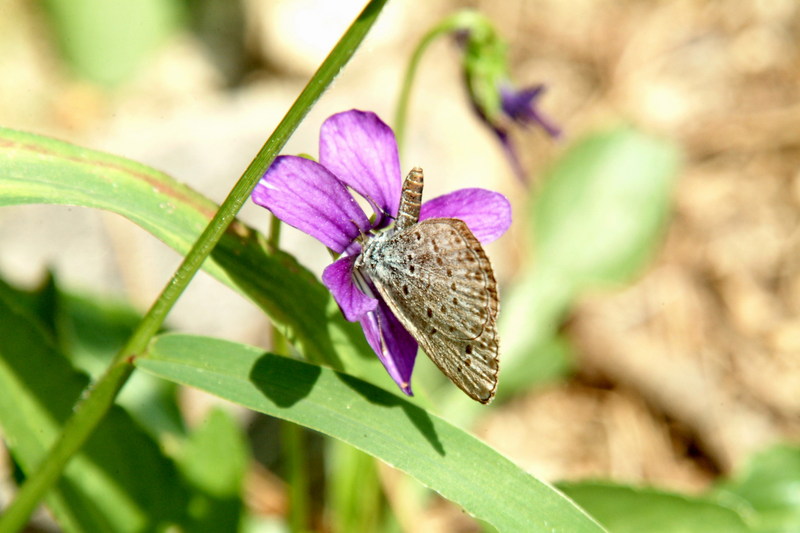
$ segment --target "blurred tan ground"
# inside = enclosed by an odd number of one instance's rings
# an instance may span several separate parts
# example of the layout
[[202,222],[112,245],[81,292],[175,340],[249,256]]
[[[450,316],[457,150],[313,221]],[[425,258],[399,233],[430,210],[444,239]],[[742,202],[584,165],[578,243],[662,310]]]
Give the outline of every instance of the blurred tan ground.
[[[485,437],[546,478],[606,477],[687,490],[703,488],[716,475],[739,467],[755,451],[781,440],[797,441],[800,434],[800,270],[798,266],[798,216],[800,204],[800,62],[797,34],[800,29],[800,4],[793,2],[507,2],[502,10],[485,1],[486,12],[506,25],[520,76],[544,79],[554,87],[547,102],[572,134],[623,119],[681,144],[687,160],[677,191],[673,216],[664,247],[640,281],[618,292],[590,295],[573,314],[568,330],[578,347],[580,371],[576,382],[519,400],[485,423]],[[529,164],[538,167],[553,154],[538,143]]]
[[[577,136],[624,121],[680,144],[687,155],[665,244],[643,277],[632,286],[588,296],[573,314],[567,328],[578,349],[579,369],[576,379],[491,410],[478,429],[484,438],[531,471],[550,480],[604,477],[683,490],[700,490],[718,476],[739,467],[755,451],[777,441],[800,439],[800,262],[798,258],[800,189],[800,6],[793,0],[660,2],[585,0],[521,0],[461,2],[442,0],[434,2],[391,2],[379,26],[285,149],[316,153],[318,125],[331,113],[354,107],[374,110],[390,122],[399,81],[413,43],[438,19],[457,7],[477,7],[494,20],[510,42],[513,73],[520,84],[548,83],[542,109],[566,130],[567,142],[554,144],[538,131],[517,135],[530,174],[537,177]],[[0,21],[0,123],[132,157],[165,171],[220,201],[362,2],[341,2],[333,13],[323,7],[327,2],[248,2],[248,46],[271,67],[254,74],[235,90],[226,89],[203,49],[187,34],[174,39],[131,84],[109,93],[74,80],[54,58],[47,31],[26,1],[6,1]],[[177,256],[139,230],[111,215],[76,209],[33,206],[0,210],[0,269],[14,280],[34,284],[47,264],[55,267],[67,285],[117,292],[143,308],[154,298],[178,262]],[[412,106],[411,127],[402,165],[425,167],[428,198],[458,187],[482,185],[506,193],[520,210],[525,189],[514,179],[494,140],[477,124],[463,98],[454,47],[438,42],[423,63]],[[267,324],[259,310],[203,276],[171,316],[173,327],[255,343],[265,343]],[[488,248],[502,285],[514,279],[523,228],[514,227],[508,236]],[[306,237],[287,230],[285,246],[318,273],[328,260],[322,249]],[[264,213],[249,205],[241,216],[261,230],[267,228]]]

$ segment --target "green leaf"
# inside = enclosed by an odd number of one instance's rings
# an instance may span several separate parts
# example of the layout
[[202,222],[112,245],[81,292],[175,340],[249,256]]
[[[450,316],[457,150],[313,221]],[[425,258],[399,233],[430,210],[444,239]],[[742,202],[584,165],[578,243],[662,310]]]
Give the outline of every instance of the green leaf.
[[491,523],[501,531],[602,531],[590,518],[555,490],[526,473],[507,459],[472,436],[418,407],[404,398],[347,375],[298,361],[265,353],[259,349],[221,340],[187,335],[164,335],[155,338],[147,355],[136,359],[137,366],[164,378],[201,389],[254,410],[297,423],[346,442],[409,474],[479,518]]
[[[63,529],[74,531],[138,531],[155,529],[179,522],[186,506],[187,494],[172,463],[162,455],[158,445],[140,429],[123,409],[115,407],[109,413],[79,455],[72,459],[56,489],[46,500]],[[58,352],[52,338],[30,313],[7,298],[7,292],[0,291],[0,423],[7,446],[23,472],[30,473],[44,458],[88,383],[87,376],[74,370],[64,356]]]
[[800,447],[787,445],[778,445],[754,456],[745,469],[731,480],[722,483],[714,492],[719,501],[740,503],[755,512],[756,531],[763,533],[771,533],[800,531]]
[[720,532],[733,533],[750,531],[741,516],[732,509],[702,498],[696,498],[660,491],[655,489],[637,488],[605,482],[559,483],[559,488],[581,505],[612,533],[697,533]]
[[[85,372],[95,381],[105,369],[119,348],[131,334],[141,315],[130,306],[120,301],[101,296],[92,297],[68,292],[61,287],[51,273],[40,286],[30,291],[16,289],[0,277],[0,293],[19,308],[38,320],[60,355],[66,357],[76,370]],[[184,435],[183,423],[177,407],[174,384],[143,374],[139,374],[131,377],[118,398],[118,403],[128,411],[134,419],[157,440],[162,439],[165,432],[175,435]]]
[[177,27],[180,16],[179,2],[172,0],[45,0],[42,4],[57,37],[63,55],[69,64],[79,75],[99,83],[113,85],[131,77]]
[[543,187],[536,197],[531,213],[536,269],[544,275],[563,277],[576,288],[589,284],[626,282],[641,269],[660,240],[670,203],[672,186],[677,173],[678,157],[674,146],[630,129],[620,129],[607,133],[595,135],[577,144],[543,180]]
[[[89,374],[93,381],[97,381],[119,349],[131,335],[136,325],[141,319],[141,315],[126,303],[103,296],[72,293],[58,287],[56,305],[58,343],[76,368]],[[117,403],[126,409],[142,428],[146,430],[157,440],[163,440],[166,434],[182,437],[185,433],[182,417],[177,405],[175,385],[140,373],[131,376],[117,399]]]
[[512,393],[516,387],[524,387],[526,379],[537,380],[532,368],[565,368],[564,363],[552,358],[561,357],[557,351],[548,350],[564,316],[575,299],[584,291],[592,287],[628,283],[646,264],[660,242],[664,230],[679,162],[678,153],[672,145],[627,128],[591,136],[573,146],[543,179],[542,189],[536,192],[530,214],[532,256],[525,274],[515,286],[506,291],[499,327],[503,345],[503,371],[518,378],[514,384],[506,385],[503,394]]
[[242,517],[243,506],[241,496],[246,468],[249,456],[247,446],[240,429],[233,417],[220,409],[212,409],[203,424],[193,432],[180,453],[179,466],[184,476],[197,491],[189,507],[190,514],[193,524],[187,527],[187,531],[237,531]]
[[[208,223],[217,207],[213,202],[162,173],[132,161],[47,138],[0,128],[0,206],[35,203],[48,203],[99,208],[120,214],[143,228],[184,255]],[[207,272],[249,297],[266,312],[288,340],[309,360],[326,364],[377,383],[391,383],[365,340],[359,325],[345,321],[327,289],[308,271],[287,254],[277,251],[268,251],[262,237],[252,229],[235,221],[223,237],[203,267]]]

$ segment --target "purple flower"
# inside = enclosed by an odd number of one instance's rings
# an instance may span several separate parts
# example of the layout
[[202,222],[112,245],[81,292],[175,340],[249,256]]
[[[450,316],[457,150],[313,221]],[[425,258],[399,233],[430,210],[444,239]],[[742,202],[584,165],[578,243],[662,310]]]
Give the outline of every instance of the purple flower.
[[510,85],[507,84],[500,87],[501,105],[504,114],[515,122],[524,126],[533,125],[537,125],[541,127],[553,138],[558,138],[561,134],[561,130],[557,127],[536,108],[536,102],[543,94],[546,87],[542,84],[520,90],[513,89]]
[[475,12],[461,12],[448,19],[448,24],[454,27],[452,34],[455,41],[463,52],[462,68],[465,85],[473,108],[484,123],[495,133],[518,177],[525,182],[525,173],[509,134],[510,126],[514,123],[524,126],[537,125],[553,138],[558,138],[562,131],[537,109],[537,101],[544,94],[545,86],[541,84],[518,90],[511,84],[508,64],[508,46],[495,29],[490,20]]
[[536,106],[537,100],[545,93],[545,86],[541,84],[532,87],[519,90],[513,89],[509,83],[504,83],[499,87],[500,105],[499,113],[495,113],[495,116],[490,116],[474,101],[474,107],[481,118],[494,132],[501,144],[516,174],[522,181],[526,181],[526,172],[523,168],[509,133],[509,123],[512,122],[524,126],[531,126],[538,125],[552,138],[559,138],[563,132],[539,111]]
[[[396,217],[400,201],[402,180],[397,147],[393,131],[372,112],[352,110],[331,116],[323,123],[320,133],[319,162],[295,156],[279,156],[261,179],[252,194],[253,201],[269,210],[282,221],[314,237],[341,257],[323,271],[322,280],[331,292],[347,320],[360,322],[369,343],[392,378],[406,394],[411,394],[410,380],[418,346],[378,294],[362,284],[364,291],[357,286],[353,274],[353,265],[362,248],[359,239],[385,227]],[[474,188],[459,190],[423,203],[419,219],[444,217],[462,219],[481,242],[490,242],[503,234],[511,223],[510,205],[500,193]],[[352,195],[351,190],[363,197],[374,211],[374,217],[368,218]]]

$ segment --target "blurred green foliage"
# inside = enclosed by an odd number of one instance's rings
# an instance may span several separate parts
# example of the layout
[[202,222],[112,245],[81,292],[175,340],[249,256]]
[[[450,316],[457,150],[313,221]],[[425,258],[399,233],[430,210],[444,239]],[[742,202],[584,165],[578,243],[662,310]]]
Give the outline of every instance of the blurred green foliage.
[[527,255],[517,281],[504,291],[500,319],[503,360],[499,397],[506,397],[569,370],[569,344],[557,331],[573,303],[586,291],[630,283],[644,268],[661,242],[666,226],[680,159],[678,149],[670,143],[650,136],[631,128],[624,127],[591,135],[575,143],[541,179],[539,188],[532,190],[528,211],[519,217],[528,230]]
[[744,468],[729,479],[720,481],[702,496],[689,496],[649,488],[639,488],[607,482],[580,482],[559,484],[560,488],[594,516],[612,533],[620,533],[646,531],[656,533],[686,532],[691,533],[718,532],[787,533],[800,531],[800,449],[795,445],[782,444],[762,451],[754,456]]
[[181,24],[184,17],[182,2],[178,0],[42,0],[43,11],[50,24],[58,46],[65,60],[77,75],[102,85],[114,86],[131,78],[142,65],[150,59],[158,48]]
[[646,488],[639,488],[607,482],[586,482],[570,484],[560,484],[559,487],[593,516],[611,533],[706,533],[710,532],[743,533],[751,531],[744,519],[736,510],[705,498],[687,496]]
[[788,445],[779,445],[756,454],[745,468],[731,479],[721,482],[714,491],[715,497],[719,500],[739,507],[743,512],[751,515],[754,531],[761,533],[775,533],[800,531],[800,447]]
[[[238,426],[224,413],[213,414],[205,426],[191,433],[185,430],[175,402],[175,384],[138,375],[80,453],[69,465],[64,476],[46,501],[59,524],[67,531],[153,531],[177,524],[185,531],[210,531],[201,525],[213,518],[214,523],[236,524],[240,520],[242,480],[248,454]],[[90,380],[80,366],[97,368],[99,361],[110,359],[139,316],[119,302],[65,293],[51,276],[37,290],[18,290],[0,278],[0,391],[0,423],[7,446],[20,472],[30,472],[44,457]],[[213,475],[203,475],[203,468],[213,468]],[[174,457],[164,452],[172,448]]]

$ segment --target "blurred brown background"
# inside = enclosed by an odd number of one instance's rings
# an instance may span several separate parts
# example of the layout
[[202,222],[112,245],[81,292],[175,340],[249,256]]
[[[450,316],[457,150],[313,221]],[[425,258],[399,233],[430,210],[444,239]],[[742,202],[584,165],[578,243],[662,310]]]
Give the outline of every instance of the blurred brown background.
[[[742,465],[752,453],[772,443],[800,439],[800,261],[798,257],[800,198],[800,4],[792,0],[681,1],[519,0],[466,2],[439,0],[428,2],[391,2],[366,42],[284,150],[316,154],[318,126],[330,114],[354,107],[373,110],[390,122],[406,61],[420,36],[441,18],[464,6],[480,9],[509,41],[512,71],[519,85],[548,84],[540,108],[565,129],[565,139],[554,143],[538,130],[516,135],[533,183],[573,141],[589,131],[624,122],[678,143],[686,158],[665,243],[652,264],[634,285],[585,297],[565,327],[578,348],[577,375],[566,384],[554,385],[489,411],[478,430],[485,439],[534,473],[550,480],[602,477],[695,492]],[[182,18],[128,79],[110,84],[91,82],[69,68],[42,3],[12,0],[0,4],[0,126],[40,133],[136,159],[165,171],[220,202],[314,70],[364,2],[310,0],[202,2],[208,9]],[[0,209],[0,272],[16,283],[36,284],[50,266],[66,286],[118,294],[144,310],[177,266],[178,256],[142,231],[114,215],[75,208],[26,206]],[[402,167],[424,166],[428,198],[459,187],[481,186],[502,191],[522,210],[527,188],[514,177],[496,142],[471,113],[461,84],[457,48],[445,41],[436,43],[423,61],[414,95]],[[255,307],[203,275],[194,283],[171,316],[172,327],[259,344],[266,341],[267,322]],[[514,226],[509,235],[488,247],[502,287],[515,279],[522,228]],[[284,246],[318,274],[329,259],[324,250],[309,238],[287,230]],[[265,231],[266,213],[248,204],[241,217]]]

